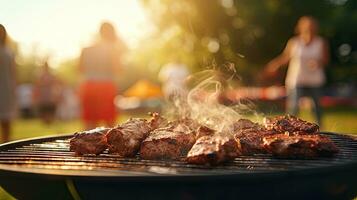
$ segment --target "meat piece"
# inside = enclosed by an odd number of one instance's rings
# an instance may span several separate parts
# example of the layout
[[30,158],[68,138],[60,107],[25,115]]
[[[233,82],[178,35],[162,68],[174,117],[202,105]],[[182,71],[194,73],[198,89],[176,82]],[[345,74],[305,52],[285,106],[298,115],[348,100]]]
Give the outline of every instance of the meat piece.
[[102,127],[94,129],[87,131],[79,132],[75,133],[73,138],[70,141],[70,150],[75,152],[76,156],[77,155],[96,154],[97,155],[103,152],[107,147],[107,141],[105,135],[109,128],[105,128]]
[[255,123],[247,119],[239,119],[238,121],[233,124],[233,128],[236,132],[237,131],[244,129],[256,129],[256,130],[264,128],[263,127],[263,126],[257,123]]
[[284,133],[285,132],[293,133],[308,134],[314,134],[319,132],[319,127],[317,124],[308,122],[291,115],[287,115],[283,116],[279,116],[272,118],[266,118],[264,124],[265,122],[265,127],[270,130],[275,130],[275,131]]
[[152,117],[150,121],[150,124],[151,130],[154,130],[158,128],[162,128],[168,126],[169,124],[168,120],[162,117],[159,113],[155,112],[154,113],[150,113],[150,114]]
[[213,136],[215,132],[214,130],[206,126],[199,126],[196,132],[196,139],[197,139],[204,136]]
[[184,126],[179,126],[175,127],[171,127],[153,130],[148,137],[142,142],[140,150],[140,154],[141,158],[146,159],[171,159],[175,160],[187,155],[187,153],[191,148],[195,142],[196,138],[195,137],[195,133],[190,131],[181,131],[187,127]]
[[159,128],[151,132],[150,134],[143,142],[140,149],[140,156],[145,159],[168,159],[175,160],[186,156],[188,152],[196,141],[196,130],[199,126],[199,124],[193,120],[188,118],[183,118],[170,122],[163,128]]
[[243,155],[250,155],[258,153],[267,153],[266,149],[265,149],[263,144],[263,140],[262,140],[264,136],[269,135],[275,134],[275,132],[273,131],[268,130],[264,127],[261,125],[257,123],[255,123],[247,119],[241,119],[236,122],[233,125],[235,132],[234,137],[235,139],[240,141],[241,149]]
[[132,157],[136,155],[139,150],[141,143],[148,135],[151,130],[150,124],[147,120],[143,119],[131,119],[119,126],[108,131],[107,136],[106,134],[109,149],[109,153],[117,154],[123,157]]
[[234,134],[234,138],[238,141],[240,142],[242,154],[245,155],[250,155],[258,153],[267,153],[267,151],[264,147],[263,142],[263,137],[276,134],[276,133],[277,132],[258,127],[254,128],[241,129]]
[[198,139],[189,152],[187,156],[187,162],[194,164],[204,164],[215,165],[232,160],[240,154],[240,147],[239,143],[231,137],[227,136],[219,135],[218,134],[213,136],[204,136]]
[[267,150],[274,155],[278,157],[303,158],[312,158],[322,156],[331,156],[339,151],[336,146],[328,137],[315,134],[313,135],[299,135],[279,134],[276,135],[268,136],[263,138],[264,145]]

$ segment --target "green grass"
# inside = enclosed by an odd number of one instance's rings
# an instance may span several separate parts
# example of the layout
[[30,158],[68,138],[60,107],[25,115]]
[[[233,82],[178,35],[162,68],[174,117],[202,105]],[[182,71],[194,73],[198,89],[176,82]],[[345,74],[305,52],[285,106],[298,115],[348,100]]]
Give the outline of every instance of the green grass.
[[[328,110],[325,111],[323,119],[323,127],[320,129],[323,131],[328,131],[340,133],[353,134],[357,134],[357,109],[355,108],[351,108],[347,110],[344,109]],[[313,121],[313,117],[311,113],[304,111],[306,112],[302,112],[301,117],[309,121]]]
[[[45,125],[39,119],[23,120],[21,119],[14,122],[13,127],[13,132],[11,138],[13,140],[42,136],[49,135],[71,133],[83,129],[83,127],[79,120],[64,122],[56,122],[50,125]],[[331,109],[325,110],[323,121],[324,127],[322,127],[322,131],[329,131],[341,133],[353,134],[357,134],[357,108],[343,108],[339,109]],[[300,116],[302,118],[313,122],[313,117],[310,111],[303,111]],[[9,200],[14,198],[9,195],[0,187],[0,200]],[[126,115],[122,115],[117,121],[119,123],[125,120],[130,116]],[[143,114],[138,116],[144,116]],[[280,113],[274,113],[277,114],[282,114]]]
[[[79,130],[83,130],[83,126],[80,120],[64,121],[56,121],[53,123],[48,125],[43,123],[41,120],[37,119],[30,119],[26,120],[22,119],[17,119],[13,124],[12,132],[11,136],[11,140],[15,140],[33,137],[44,136],[49,135],[62,134],[71,133],[75,132]],[[123,115],[117,119],[117,123],[127,120],[130,116],[126,115]]]

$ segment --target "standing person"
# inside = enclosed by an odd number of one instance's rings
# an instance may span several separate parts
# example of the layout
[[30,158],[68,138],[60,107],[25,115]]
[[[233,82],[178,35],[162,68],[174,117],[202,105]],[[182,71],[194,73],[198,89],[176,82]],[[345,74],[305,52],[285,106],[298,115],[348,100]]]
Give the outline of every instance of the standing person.
[[104,121],[110,127],[114,125],[116,116],[116,109],[114,103],[114,99],[117,93],[117,88],[114,81],[116,74],[121,63],[121,55],[125,49],[124,45],[118,37],[114,28],[110,23],[103,23],[100,28],[100,41],[89,47],[83,49],[80,58],[79,67],[84,79],[80,87],[80,94],[82,113],[82,119],[84,122],[86,129],[91,129],[97,126],[100,121]]
[[0,143],[8,141],[10,137],[11,127],[11,122],[15,115],[15,97],[16,77],[14,56],[6,44],[7,34],[6,30],[4,26],[0,24],[0,114],[1,132]]
[[185,82],[187,77],[189,76],[189,72],[186,65],[176,60],[176,61],[167,64],[163,66],[159,73],[159,79],[162,83],[162,90],[164,95],[167,100],[174,100],[178,97],[184,97],[187,93],[187,87]]
[[61,100],[58,105],[57,108],[57,114],[60,120],[69,121],[75,119],[79,117],[79,100],[77,94],[73,88],[69,86],[64,86],[62,90]]
[[321,92],[321,88],[325,82],[324,67],[329,63],[329,50],[327,42],[322,37],[318,35],[318,25],[317,20],[310,16],[303,16],[298,21],[296,27],[296,36],[292,37],[288,42],[283,53],[268,63],[267,67],[267,71],[271,73],[275,73],[279,67],[289,63],[288,71],[285,82],[288,96],[287,105],[288,113],[295,115],[299,112],[298,104],[299,97],[306,96],[311,97],[314,103],[314,111],[317,122],[321,125],[322,112],[319,101]]
[[28,119],[32,117],[33,117],[33,85],[31,84],[25,83],[27,84],[21,84],[17,86],[17,102],[18,108],[20,112],[22,118]]
[[36,81],[33,94],[34,96],[34,101],[38,109],[39,115],[41,119],[42,119],[44,123],[49,124],[54,121],[58,103],[60,99],[61,95],[61,87],[59,79],[52,73],[50,67],[46,61],[40,74]]
[[163,107],[166,113],[170,114],[172,118],[173,117],[182,117],[190,114],[183,108],[187,108],[187,99],[188,91],[187,87],[186,80],[189,75],[189,71],[186,65],[180,62],[177,56],[175,56],[172,62],[168,63],[162,67],[159,73],[158,77],[162,84],[162,91],[166,101]]

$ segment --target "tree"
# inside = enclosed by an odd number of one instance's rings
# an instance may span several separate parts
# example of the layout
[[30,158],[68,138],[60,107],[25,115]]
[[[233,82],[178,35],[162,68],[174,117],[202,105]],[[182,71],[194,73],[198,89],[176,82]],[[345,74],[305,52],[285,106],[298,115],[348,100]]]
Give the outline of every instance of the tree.
[[36,79],[39,72],[40,68],[43,64],[45,57],[39,54],[37,50],[36,46],[32,46],[33,50],[28,54],[24,54],[20,52],[17,53],[16,59],[17,79],[18,83],[34,83]]
[[[256,82],[256,74],[260,71],[267,61],[282,51],[288,38],[294,34],[294,27],[298,18],[303,15],[312,15],[320,21],[322,35],[329,39],[332,47],[333,63],[341,63],[337,50],[343,42],[348,44],[353,48],[348,56],[356,55],[356,29],[357,25],[355,1],[349,0],[342,1],[328,0],[268,0],[264,1],[258,0],[182,0],[178,1],[170,0],[142,0],[157,28],[157,32],[147,40],[146,44],[139,54],[142,63],[154,63],[158,67],[169,61],[173,55],[180,56],[181,60],[197,71],[215,63],[219,66],[227,62],[234,63],[238,72],[246,83],[252,84]],[[348,61],[356,64],[356,58],[352,59]]]

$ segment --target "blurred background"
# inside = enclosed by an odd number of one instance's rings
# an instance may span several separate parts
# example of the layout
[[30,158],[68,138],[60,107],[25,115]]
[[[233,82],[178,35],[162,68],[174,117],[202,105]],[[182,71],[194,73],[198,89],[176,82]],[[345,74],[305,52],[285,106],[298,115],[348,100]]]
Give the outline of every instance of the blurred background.
[[[284,113],[286,97],[284,82],[287,68],[281,68],[272,76],[266,76],[265,67],[268,62],[282,52],[287,42],[294,34],[294,28],[298,19],[305,15],[313,16],[319,23],[320,33],[328,42],[330,61],[325,69],[326,79],[320,100],[323,109],[322,130],[353,134],[357,133],[357,95],[356,91],[357,63],[357,1],[349,0],[206,0],[108,0],[104,1],[70,0],[35,0],[31,1],[11,0],[1,0],[0,22],[7,30],[6,45],[15,61],[13,75],[3,76],[13,79],[16,83],[12,89],[15,114],[4,121],[5,131],[9,131],[9,137],[0,142],[44,135],[71,133],[91,126],[83,118],[81,88],[87,72],[81,68],[91,57],[99,55],[101,51],[84,56],[87,47],[97,43],[105,37],[107,28],[99,27],[105,22],[115,29],[115,34],[121,46],[117,55],[120,59],[119,69],[113,79],[115,87],[113,101],[115,108],[115,119],[113,124],[119,123],[133,116],[145,117],[149,111],[161,111],[164,100],[168,81],[173,80],[176,87],[185,76],[204,70],[213,68],[222,70],[236,71],[237,85],[222,96],[227,105],[247,98],[253,102],[260,118]],[[304,119],[313,121],[312,104],[310,98],[301,98],[299,102],[301,109],[299,116]],[[0,199],[12,198],[0,191]],[[50,104],[40,105],[50,99]],[[90,102],[90,106],[95,107],[96,103]]]
[[[115,28],[117,36],[125,48],[120,54],[120,68],[115,80],[116,91],[114,100],[116,111],[115,124],[132,116],[146,116],[147,111],[160,111],[164,97],[162,72],[163,66],[174,63],[180,63],[188,73],[195,73],[208,68],[219,68],[224,71],[227,65],[236,69],[238,84],[224,96],[225,100],[232,102],[245,98],[252,100],[256,106],[256,111],[265,115],[274,115],[284,113],[286,94],[284,87],[286,68],[282,68],[273,76],[265,76],[264,68],[270,60],[281,53],[287,42],[294,34],[294,28],[298,19],[304,15],[312,15],[319,23],[320,33],[328,42],[330,50],[330,62],[326,67],[325,73],[327,78],[320,101],[323,108],[323,130],[345,133],[357,133],[356,85],[357,69],[357,2],[352,0],[263,0],[183,0],[179,1],[163,0],[103,1],[105,2],[79,0],[75,1],[39,0],[34,1],[4,0],[1,4],[0,23],[8,30],[7,45],[15,55],[16,83],[16,116],[11,122],[10,140],[53,134],[71,133],[86,128],[81,119],[80,85],[83,81],[83,72],[79,69],[81,50],[100,40],[99,28],[102,22],[108,22]],[[309,120],[314,120],[311,110],[311,101],[307,98],[301,98],[300,103],[302,110],[300,117]],[[48,97],[56,99],[51,108],[41,108],[39,101],[44,84],[51,87],[46,88]]]

